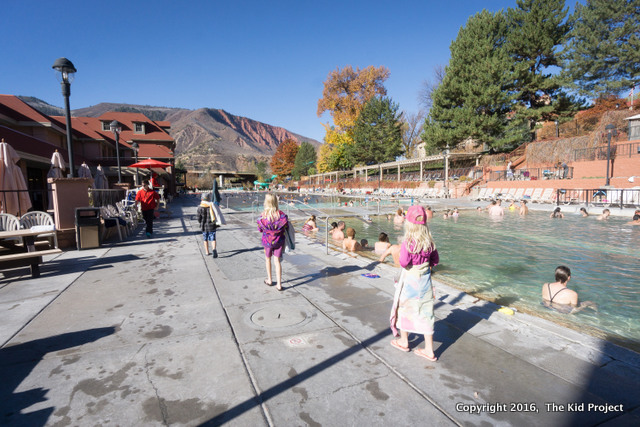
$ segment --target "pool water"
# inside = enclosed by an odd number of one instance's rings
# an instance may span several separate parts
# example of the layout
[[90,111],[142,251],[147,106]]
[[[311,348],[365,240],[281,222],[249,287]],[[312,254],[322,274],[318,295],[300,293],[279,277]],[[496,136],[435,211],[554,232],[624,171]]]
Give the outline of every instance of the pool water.
[[[475,296],[518,309],[592,334],[636,350],[640,350],[640,226],[627,225],[629,218],[612,218],[599,222],[595,216],[584,218],[574,214],[567,214],[564,219],[551,219],[548,212],[532,211],[526,217],[520,217],[517,212],[505,210],[505,217],[490,217],[486,212],[480,213],[473,210],[463,210],[458,218],[443,219],[438,213],[429,224],[440,255],[440,264],[435,270],[433,277]],[[547,308],[541,304],[541,284],[555,281],[554,270],[559,265],[570,267],[572,275],[568,286],[578,292],[580,301],[594,301],[597,305],[597,311],[588,308],[571,316]],[[340,218],[346,211],[336,211],[333,207],[331,222],[342,219],[356,230],[356,240],[366,238],[372,247],[382,230],[389,235],[391,243],[397,243],[403,234],[402,226],[396,226],[383,215],[378,216],[372,210],[370,223],[351,217]],[[324,222],[319,220],[317,238],[324,241]],[[394,209],[388,204],[383,211],[390,212]],[[326,208],[323,201],[319,200],[318,206]]]

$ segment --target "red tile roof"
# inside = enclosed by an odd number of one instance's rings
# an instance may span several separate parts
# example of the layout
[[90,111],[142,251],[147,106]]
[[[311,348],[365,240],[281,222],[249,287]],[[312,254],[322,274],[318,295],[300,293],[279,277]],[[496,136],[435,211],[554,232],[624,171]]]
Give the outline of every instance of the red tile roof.
[[44,115],[27,104],[15,96],[11,95],[0,95],[0,114],[4,115],[18,122],[26,122],[31,121],[41,123],[50,123],[50,118]]
[[[140,113],[114,112],[106,112],[97,119],[109,122],[116,120],[121,123],[122,129],[120,134],[120,138],[125,141],[161,141],[172,144],[174,143],[174,139],[161,127],[155,122]],[[135,133],[135,128],[134,123],[145,123],[145,133]]]

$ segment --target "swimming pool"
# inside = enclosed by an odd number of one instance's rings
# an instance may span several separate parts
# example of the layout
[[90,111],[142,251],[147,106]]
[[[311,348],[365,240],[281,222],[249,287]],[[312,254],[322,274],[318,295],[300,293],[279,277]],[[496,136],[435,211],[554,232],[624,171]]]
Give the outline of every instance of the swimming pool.
[[[567,214],[564,219],[549,219],[549,212],[533,211],[525,217],[520,217],[517,212],[505,210],[505,216],[497,218],[471,210],[463,210],[457,219],[444,219],[438,213],[430,223],[431,232],[437,245],[441,261],[434,274],[435,278],[473,295],[563,324],[640,351],[640,270],[639,259],[640,227],[627,225],[628,218],[611,218],[606,221],[597,221],[594,215],[586,218],[573,214]],[[559,265],[567,265],[573,274],[568,287],[577,291],[581,301],[591,300],[597,303],[598,311],[587,309],[572,315],[562,314],[541,305],[541,287],[543,283],[555,281],[554,270]],[[345,222],[356,230],[357,241],[366,238],[372,247],[382,230],[388,234],[392,243],[396,243],[403,233],[402,228],[387,220],[386,216],[371,215],[371,224],[356,218],[344,218]],[[324,221],[319,221],[318,239],[324,240]],[[331,221],[338,221],[345,210],[334,211]],[[393,211],[392,204],[384,207],[384,213]]]

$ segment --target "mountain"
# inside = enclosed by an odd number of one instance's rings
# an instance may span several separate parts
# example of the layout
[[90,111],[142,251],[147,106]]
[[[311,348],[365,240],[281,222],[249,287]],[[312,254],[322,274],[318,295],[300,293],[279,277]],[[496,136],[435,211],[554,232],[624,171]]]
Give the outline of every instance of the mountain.
[[[300,142],[306,141],[317,148],[322,144],[318,141],[296,134],[283,128],[270,125],[244,117],[234,115],[220,109],[201,108],[196,110],[166,107],[111,103],[102,103],[94,106],[72,110],[72,116],[98,117],[109,111],[139,112],[156,121],[169,121],[171,125],[170,133],[176,142],[175,156],[188,168],[203,169],[248,170],[258,161],[269,162],[278,145],[285,140],[290,138]],[[19,97],[24,101],[40,111],[50,115],[64,115],[64,110],[32,97]]]

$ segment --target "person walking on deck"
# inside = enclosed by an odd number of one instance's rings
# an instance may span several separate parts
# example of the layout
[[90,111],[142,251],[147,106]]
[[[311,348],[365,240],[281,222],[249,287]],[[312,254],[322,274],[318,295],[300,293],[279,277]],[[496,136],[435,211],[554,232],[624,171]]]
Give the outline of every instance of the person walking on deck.
[[262,234],[262,242],[265,252],[267,279],[263,282],[270,287],[273,284],[271,259],[274,258],[276,277],[276,287],[280,292],[282,289],[282,271],[281,260],[285,244],[285,231],[288,227],[288,218],[286,214],[279,210],[277,197],[273,194],[266,194],[264,202],[264,209],[260,217],[257,221],[258,229]]
[[146,228],[145,233],[147,238],[150,238],[153,232],[153,223],[156,211],[158,210],[159,206],[158,202],[161,196],[151,188],[149,180],[144,180],[142,189],[137,192],[135,200],[137,207],[139,207],[146,224]]
[[197,210],[197,218],[203,236],[205,251],[206,255],[210,255],[209,246],[209,242],[211,242],[213,257],[217,259],[218,255],[216,245],[216,230],[217,228],[215,215],[211,201],[211,193],[202,193],[201,199],[201,203]]

